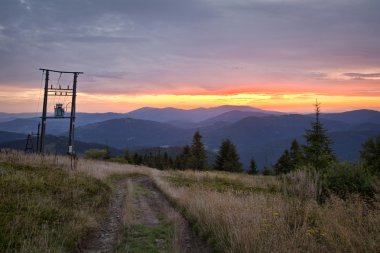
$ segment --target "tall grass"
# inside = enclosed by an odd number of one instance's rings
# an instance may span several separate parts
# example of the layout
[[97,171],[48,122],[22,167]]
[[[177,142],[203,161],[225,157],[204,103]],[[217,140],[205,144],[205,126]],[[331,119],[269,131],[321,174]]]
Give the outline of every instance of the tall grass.
[[126,164],[112,163],[101,161],[80,158],[77,162],[77,166],[74,171],[71,167],[71,161],[69,156],[61,156],[30,154],[26,154],[12,150],[0,150],[0,162],[12,164],[25,165],[32,166],[38,168],[42,167],[59,168],[73,174],[80,172],[92,177],[100,179],[104,179],[112,175],[119,174],[127,175],[130,174],[142,174],[149,175],[152,173],[152,169],[146,167]]
[[76,170],[71,170],[71,162],[68,157],[60,156],[43,156],[31,154],[24,154],[19,152],[1,150],[0,155],[0,252],[72,252],[83,237],[91,231],[97,228],[107,213],[110,200],[112,196],[112,180],[107,179],[112,175],[119,174],[149,173],[150,169],[133,166],[113,164],[80,159]]
[[[150,176],[165,194],[183,213],[191,222],[194,228],[210,242],[217,251],[222,252],[374,252],[380,252],[380,198],[378,193],[370,203],[364,200],[359,195],[348,195],[344,201],[332,195],[322,205],[317,202],[317,197],[320,192],[320,181],[318,175],[310,176],[301,171],[284,177],[269,177],[213,172],[175,171],[160,171],[144,167],[79,159],[78,171],[88,176],[103,180],[113,174],[127,174],[138,173]],[[0,162],[6,163],[27,164],[33,166],[57,166],[71,175],[79,172],[70,171],[69,160],[65,157],[42,157],[30,155],[22,155],[11,152],[7,154],[0,153]],[[251,189],[266,189],[257,191]]]
[[[194,223],[194,227],[209,240],[217,251],[224,252],[380,252],[380,208],[378,199],[370,206],[360,197],[352,195],[345,201],[335,197],[329,198],[323,206],[317,203],[320,185],[317,173],[312,176],[305,172],[297,172],[282,178],[269,177],[267,183],[265,177],[260,177],[237,174],[220,173],[215,172],[207,173],[186,171],[182,172],[166,172],[166,175],[156,178],[157,183],[164,192],[184,209],[185,215]],[[221,191],[208,187],[202,187],[198,184],[174,184],[169,180],[171,176],[179,176],[186,180],[190,179],[197,180],[201,183],[211,179],[209,178],[220,178],[253,187],[261,186],[272,187],[278,187],[280,191],[249,192],[245,194],[236,194],[232,186],[230,191]]]
[[107,210],[111,191],[110,187],[99,180],[83,175],[78,174],[74,176],[62,170],[43,167],[37,169],[31,166],[0,163],[0,252],[65,252],[75,249],[79,239],[88,233],[91,229],[95,229]]

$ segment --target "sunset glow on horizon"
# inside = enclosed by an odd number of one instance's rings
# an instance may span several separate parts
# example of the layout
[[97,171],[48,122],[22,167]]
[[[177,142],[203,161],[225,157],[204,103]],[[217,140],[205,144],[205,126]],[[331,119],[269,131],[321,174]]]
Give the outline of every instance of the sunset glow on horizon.
[[[143,107],[173,107],[185,109],[226,105],[244,105],[285,112],[312,112],[316,98],[322,103],[322,110],[326,112],[337,112],[360,109],[380,110],[380,32],[379,1],[365,0],[359,2],[353,0],[309,1],[287,0],[205,0],[183,1],[172,0],[142,1],[110,1],[106,4],[99,0],[81,2],[70,0],[64,2],[40,0],[18,0],[1,3],[0,18],[0,112],[37,112],[41,110],[43,79],[41,68],[69,71],[83,71],[78,80],[78,112],[126,112]],[[72,84],[72,76],[51,73],[50,84],[66,86]]]
[[[110,94],[93,94],[78,92],[78,111],[83,112],[116,112],[123,113],[143,107],[154,107],[158,108],[173,107],[183,109],[190,109],[202,107],[206,108],[226,105],[249,106],[267,110],[296,113],[306,113],[314,111],[313,105],[317,99],[322,104],[323,112],[338,112],[361,109],[367,109],[380,110],[380,96],[361,96],[325,95],[310,93],[290,93],[286,94],[274,93],[249,93],[227,94],[223,95],[219,94],[143,94],[130,95]],[[6,92],[0,92],[0,97],[3,102],[2,107],[2,112],[40,112],[40,107],[42,103],[42,95],[40,90],[35,89],[27,92],[16,92],[12,91]],[[49,100],[51,110],[53,106]],[[61,100],[56,100],[52,102],[63,101]],[[18,97],[13,97],[15,93]],[[9,105],[9,107],[4,107],[4,105]]]

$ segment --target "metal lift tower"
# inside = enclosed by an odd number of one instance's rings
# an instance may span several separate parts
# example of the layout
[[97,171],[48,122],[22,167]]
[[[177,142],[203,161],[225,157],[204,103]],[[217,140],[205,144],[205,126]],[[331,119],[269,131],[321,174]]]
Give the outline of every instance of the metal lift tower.
[[[38,153],[44,153],[46,125],[48,119],[60,119],[69,118],[70,120],[69,136],[68,147],[68,154],[73,155],[75,154],[74,147],[74,133],[75,123],[76,103],[77,81],[78,75],[84,72],[75,72],[61,71],[46,69],[39,69],[45,73],[45,81],[44,94],[43,107],[41,121],[41,131],[39,136],[39,140],[37,150]],[[70,116],[65,116],[65,108],[63,104],[57,103],[54,108],[54,116],[47,116],[47,111],[48,97],[50,96],[71,96],[71,105]],[[68,86],[62,88],[60,84],[58,87],[49,86],[49,73],[51,72],[59,73],[60,75],[65,74],[73,74],[74,78],[72,87]]]

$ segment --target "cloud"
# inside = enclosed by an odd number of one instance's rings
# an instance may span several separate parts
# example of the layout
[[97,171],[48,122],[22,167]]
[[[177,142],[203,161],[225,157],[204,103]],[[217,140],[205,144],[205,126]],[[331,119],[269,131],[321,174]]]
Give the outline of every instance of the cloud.
[[[217,93],[244,86],[246,91],[256,91],[265,86],[272,90],[279,89],[298,90],[305,86],[305,90],[319,89],[320,85],[340,86],[329,79],[330,73],[339,69],[339,73],[354,74],[366,69],[380,69],[380,35],[378,31],[380,22],[379,1],[365,0],[359,2],[351,0],[309,1],[293,0],[196,0],[192,1],[162,0],[149,1],[145,0],[82,1],[72,0],[60,1],[38,0],[3,0],[0,11],[0,88],[9,85],[33,88],[39,86],[40,76],[39,67],[86,72],[80,79],[81,89],[86,92],[123,93],[155,93],[188,91]],[[355,75],[348,78],[376,79],[377,77]]]
[[367,79],[371,80],[375,79],[376,80],[380,80],[380,73],[344,73],[343,75],[347,77],[349,77],[353,79]]

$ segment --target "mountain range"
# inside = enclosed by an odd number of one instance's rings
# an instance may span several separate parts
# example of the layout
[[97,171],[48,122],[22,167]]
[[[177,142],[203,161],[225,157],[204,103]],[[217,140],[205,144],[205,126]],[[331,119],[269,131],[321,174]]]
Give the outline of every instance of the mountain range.
[[[283,113],[272,111],[268,111],[252,107],[244,106],[218,106],[220,107],[188,109],[189,110],[167,107],[169,108],[157,108],[145,107],[126,113],[115,113],[111,112],[105,113],[84,113],[78,112],[76,115],[76,126],[83,126],[88,124],[100,122],[113,119],[124,118],[129,118],[154,121],[163,123],[167,123],[174,126],[178,126],[182,128],[192,128],[209,125],[214,122],[210,121],[218,121],[218,117],[228,117],[228,115],[232,110],[247,115],[256,116],[279,115]],[[0,113],[0,131],[5,131],[23,133],[37,132],[37,128],[38,124],[41,120],[33,114],[17,113],[19,114]],[[69,124],[69,119],[48,119],[47,129],[46,130],[48,134],[58,135],[67,131]],[[226,112],[227,116],[223,116]]]
[[[229,138],[235,143],[243,164],[247,167],[251,158],[255,159],[259,167],[273,165],[285,148],[289,148],[292,139],[296,139],[303,144],[303,136],[305,129],[309,129],[315,118],[315,114],[288,114],[243,106],[223,106],[211,108],[200,108],[187,110],[172,108],[143,108],[127,113],[103,113],[99,114],[83,113],[77,113],[76,140],[85,143],[97,143],[110,146],[116,150],[127,148],[133,150],[156,147],[181,147],[187,144],[191,144],[192,136],[197,129],[201,132],[205,146],[209,151],[216,152],[223,139]],[[380,133],[380,112],[371,110],[357,110],[340,113],[327,113],[321,114],[321,120],[333,142],[332,148],[339,158],[345,160],[358,160],[362,143]],[[0,123],[0,130],[25,134],[38,124],[39,118],[17,118],[9,121]],[[48,124],[48,133],[58,136],[66,136],[69,123],[62,120],[52,120]],[[14,133],[6,135],[0,133],[0,144],[5,137],[8,143],[19,135]]]

